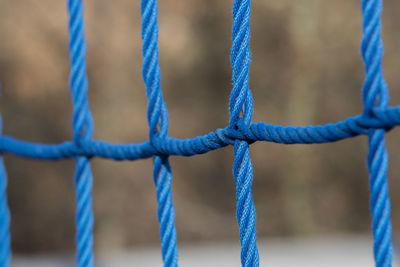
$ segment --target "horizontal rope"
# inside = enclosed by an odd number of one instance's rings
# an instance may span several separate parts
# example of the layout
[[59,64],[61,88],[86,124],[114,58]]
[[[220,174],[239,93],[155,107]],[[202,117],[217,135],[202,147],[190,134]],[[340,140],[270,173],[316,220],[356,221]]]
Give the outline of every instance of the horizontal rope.
[[10,154],[21,157],[42,160],[59,160],[73,158],[78,156],[97,157],[120,161],[125,160],[135,160],[148,158],[157,155],[191,156],[206,153],[229,145],[233,145],[235,140],[240,140],[250,142],[263,141],[284,144],[308,144],[329,143],[361,135],[366,135],[369,129],[383,129],[387,131],[396,126],[400,125],[400,106],[385,109],[373,108],[372,117],[366,117],[362,115],[352,117],[334,124],[327,124],[323,126],[287,127],[271,125],[263,123],[254,123],[247,127],[240,119],[235,127],[227,127],[223,129],[219,129],[206,135],[188,139],[162,138],[155,136],[152,141],[136,144],[111,144],[101,141],[88,141],[81,143],[79,147],[72,142],[50,145],[22,141],[6,136],[0,137],[0,153]]

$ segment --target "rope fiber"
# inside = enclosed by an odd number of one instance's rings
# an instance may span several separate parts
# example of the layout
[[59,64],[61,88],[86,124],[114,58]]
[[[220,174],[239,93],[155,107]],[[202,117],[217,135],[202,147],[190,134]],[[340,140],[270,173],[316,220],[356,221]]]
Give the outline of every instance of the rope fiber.
[[154,165],[153,174],[158,205],[158,218],[160,226],[161,252],[165,267],[178,267],[177,236],[175,226],[175,213],[172,200],[172,175],[168,156],[192,156],[205,153],[228,146],[234,146],[233,178],[236,184],[237,216],[241,246],[241,266],[252,267],[259,266],[259,257],[256,238],[256,214],[252,196],[253,169],[250,156],[250,145],[258,141],[272,142],[282,144],[314,144],[334,142],[362,135],[368,136],[369,151],[367,158],[370,186],[370,206],[372,219],[373,247],[374,256],[377,267],[392,267],[392,233],[390,217],[390,203],[387,178],[388,156],[385,146],[385,133],[400,125],[400,106],[388,107],[389,95],[382,68],[383,46],[381,35],[382,0],[361,0],[361,10],[363,14],[361,52],[365,67],[365,79],[362,91],[364,109],[361,115],[350,117],[342,121],[321,126],[291,127],[278,126],[262,123],[252,123],[253,107],[253,97],[249,86],[250,50],[250,28],[251,0],[234,0],[232,14],[233,19],[231,58],[233,84],[229,104],[230,118],[228,126],[191,139],[176,139],[168,136],[168,115],[166,105],[162,96],[158,46],[157,0],[141,0],[143,55],[142,73],[148,99],[147,117],[149,126],[149,141],[137,144],[111,144],[97,140],[92,140],[93,124],[88,102],[88,81],[86,71],[86,47],[84,35],[83,0],[68,0],[70,68],[70,87],[73,104],[73,140],[59,144],[44,144],[25,142],[0,133],[0,267],[9,267],[11,260],[10,235],[10,214],[7,202],[7,177],[2,158],[3,153],[31,159],[54,161],[74,158],[76,162],[75,180],[76,196],[76,260],[79,267],[94,267],[92,192],[93,181],[90,164],[90,160],[95,157],[119,161],[152,158]]

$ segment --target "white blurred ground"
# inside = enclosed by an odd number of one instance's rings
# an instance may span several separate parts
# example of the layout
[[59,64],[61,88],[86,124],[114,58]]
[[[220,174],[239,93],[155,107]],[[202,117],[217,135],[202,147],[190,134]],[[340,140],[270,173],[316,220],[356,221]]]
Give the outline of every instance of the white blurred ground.
[[[317,238],[297,239],[271,239],[259,241],[260,262],[260,266],[293,267],[374,267],[371,244],[371,239],[364,237],[321,237]],[[192,245],[186,244],[181,244],[179,254],[179,265],[185,267],[205,267],[240,267],[240,249],[239,244],[219,243],[209,243]],[[96,266],[101,267],[127,267],[135,266],[158,267],[162,267],[160,252],[159,248],[142,248],[128,251],[118,252],[97,253]],[[12,266],[17,267],[29,266],[34,267],[66,267],[75,266],[73,258],[69,257],[26,257],[19,255],[15,255]],[[396,258],[393,267],[399,266]]]

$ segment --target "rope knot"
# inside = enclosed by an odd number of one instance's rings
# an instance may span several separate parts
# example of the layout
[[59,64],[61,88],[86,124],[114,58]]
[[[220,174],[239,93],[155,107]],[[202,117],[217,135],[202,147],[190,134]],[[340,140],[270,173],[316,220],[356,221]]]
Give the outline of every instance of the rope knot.
[[163,157],[168,156],[168,141],[169,137],[167,136],[165,136],[159,132],[155,132],[152,136],[152,137],[149,141],[149,143],[154,150],[154,156],[158,156]]
[[370,112],[362,114],[359,120],[358,121],[358,125],[368,130],[373,129],[382,129],[386,131],[387,132],[393,129],[395,120],[396,121],[400,121],[400,119],[395,117],[389,112],[387,108],[379,107],[373,107]]
[[226,134],[225,134],[227,138],[233,141],[238,140],[242,141],[246,141],[248,144],[252,144],[256,141],[256,137],[255,136],[252,132],[250,127],[251,126],[246,124],[243,118],[240,118],[233,126],[229,126],[226,130]]

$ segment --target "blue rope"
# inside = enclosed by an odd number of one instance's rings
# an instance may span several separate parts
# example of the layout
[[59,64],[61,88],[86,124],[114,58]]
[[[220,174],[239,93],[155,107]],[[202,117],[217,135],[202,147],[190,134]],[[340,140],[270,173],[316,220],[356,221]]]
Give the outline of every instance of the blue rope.
[[[83,5],[82,0],[68,0],[70,44],[69,43],[71,72],[70,75],[70,86],[73,104],[74,108],[73,113],[73,127],[74,143],[76,147],[81,147],[87,142],[91,140],[93,131],[93,124],[91,115],[89,109],[87,96],[88,84],[86,70],[86,46],[84,38]],[[87,156],[77,156],[76,159],[75,181],[77,209],[76,215],[77,235],[76,239],[77,245],[77,265],[80,267],[92,267],[94,263],[93,250],[93,225],[94,221],[92,207],[92,200],[91,195],[93,182],[89,159]]]
[[[238,124],[239,120],[242,122],[243,126],[249,128],[253,112],[253,101],[249,85],[250,47],[249,49],[250,33],[250,15],[251,11],[250,0],[234,0],[233,13],[232,43],[231,56],[233,86],[230,98],[230,103],[229,107],[230,113],[230,128],[239,128]],[[236,184],[237,210],[237,219],[239,226],[239,233],[241,245],[241,260],[242,266],[248,267],[259,266],[259,256],[256,241],[256,233],[255,224],[256,218],[255,207],[252,198],[252,192],[251,188],[253,179],[253,169],[250,157],[249,142],[238,139],[235,139],[234,146],[234,160],[233,173]]]
[[[154,181],[156,186],[158,205],[158,214],[164,266],[177,266],[176,230],[174,224],[175,214],[173,206],[171,189],[172,177],[168,157],[172,155],[181,156],[192,156],[205,153],[227,146],[234,146],[235,159],[233,169],[233,173],[236,184],[237,208],[237,216],[241,246],[241,261],[243,266],[259,266],[259,258],[256,244],[255,211],[251,189],[253,173],[249,149],[249,145],[257,141],[272,142],[282,144],[314,144],[334,142],[362,135],[368,136],[369,150],[367,162],[370,175],[372,227],[374,239],[374,254],[377,267],[391,266],[392,260],[390,209],[387,178],[388,156],[385,147],[384,134],[400,124],[400,106],[388,107],[388,89],[383,77],[382,65],[383,47],[381,36],[381,24],[382,0],[362,0],[363,24],[363,37],[361,49],[366,71],[363,93],[364,110],[362,114],[336,123],[321,126],[287,127],[251,122],[253,111],[253,99],[249,87],[250,41],[250,0],[235,0],[233,7],[232,47],[231,56],[233,86],[229,102],[230,118],[230,126],[190,139],[176,139],[168,136],[168,116],[160,86],[160,70],[158,60],[157,0],[142,0],[143,76],[149,101],[148,106],[149,141],[137,144],[110,144],[102,141],[92,140],[93,124],[87,97],[88,86],[85,61],[86,47],[84,39],[83,7],[82,0],[68,0],[70,43],[70,63],[71,67],[70,86],[74,109],[73,114],[73,141],[50,145],[26,142],[0,135],[0,153],[40,160],[59,160],[76,158],[75,182],[77,205],[76,221],[77,225],[77,266],[82,267],[93,267],[93,218],[91,192],[93,183],[89,160],[92,156],[115,160],[138,160],[152,157],[154,162]],[[0,156],[0,267],[9,266],[11,256],[9,228],[10,218],[6,195],[7,178],[2,159]]]
[[[143,51],[143,65],[142,69],[144,82],[146,87],[146,93],[149,100],[147,112],[147,116],[150,130],[149,129],[150,142],[152,143],[158,138],[162,140],[166,138],[168,134],[168,115],[166,106],[163,100],[160,84],[161,77],[158,59],[158,36],[157,13],[157,0],[141,0],[142,27]],[[160,226],[161,248],[164,266],[169,267],[174,267],[178,266],[178,261],[177,236],[175,226],[175,213],[172,200],[172,193],[171,189],[172,179],[172,175],[167,156],[153,155],[154,169],[153,174],[158,204],[158,209],[157,213]]]
[[271,125],[263,123],[253,123],[249,127],[245,126],[242,119],[238,120],[236,128],[229,126],[223,129],[218,129],[208,134],[190,139],[160,138],[155,135],[154,140],[138,144],[111,144],[101,141],[88,140],[78,146],[71,142],[65,142],[60,144],[50,145],[40,144],[21,141],[8,136],[0,136],[0,152],[30,159],[54,161],[68,159],[82,156],[91,158],[96,157],[119,161],[131,161],[149,158],[158,155],[192,156],[207,153],[233,144],[237,139],[246,141],[250,144],[258,141],[271,142],[281,144],[318,144],[334,142],[362,135],[367,135],[370,129],[381,129],[388,131],[395,127],[400,125],[400,106],[382,110],[374,107],[370,118],[363,115],[352,117],[334,124],[328,124],[323,126],[287,127]]
[[[6,191],[7,187],[7,176],[2,156],[0,154],[0,267],[9,267],[11,259],[10,236],[9,228],[10,224],[10,215],[7,202],[7,195]],[[2,121],[0,116],[0,136],[2,131]]]
[[[388,191],[387,171],[388,167],[388,155],[385,146],[385,131],[381,129],[368,130],[368,137],[369,151],[367,159],[368,168],[370,175],[370,184],[371,196],[370,205],[372,217],[372,228],[374,240],[374,254],[376,266],[381,267],[388,267],[392,266],[392,241],[391,243],[392,230],[390,218],[390,203]],[[381,37],[381,24],[382,0],[362,0],[363,26],[363,36],[361,49],[363,58],[365,65],[366,76],[363,89],[364,115],[368,117],[374,107],[385,109],[389,100],[387,86],[383,76],[382,65],[381,65],[383,54],[383,45]]]

